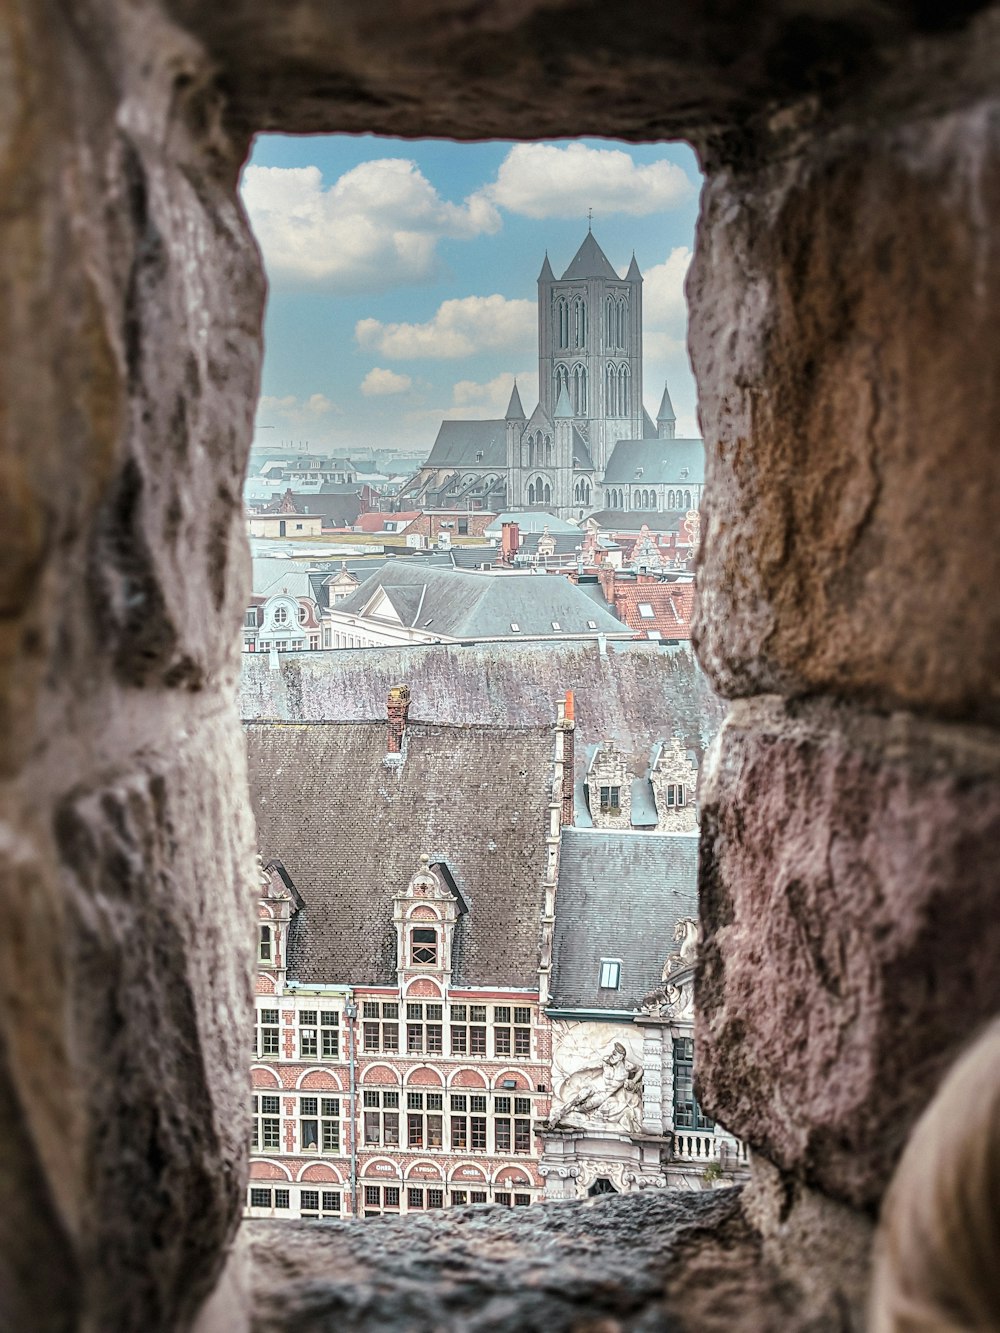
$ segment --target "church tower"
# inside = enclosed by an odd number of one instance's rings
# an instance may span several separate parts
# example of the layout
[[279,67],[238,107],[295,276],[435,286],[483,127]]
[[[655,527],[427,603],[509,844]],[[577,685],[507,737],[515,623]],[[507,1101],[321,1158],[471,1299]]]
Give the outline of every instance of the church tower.
[[601,476],[616,440],[643,437],[642,368],[642,277],[634,257],[624,280],[615,271],[590,231],[560,279],[556,279],[546,256],[538,281],[539,388],[540,408],[549,420],[554,420],[556,406],[564,388],[576,428],[588,447],[596,472]]

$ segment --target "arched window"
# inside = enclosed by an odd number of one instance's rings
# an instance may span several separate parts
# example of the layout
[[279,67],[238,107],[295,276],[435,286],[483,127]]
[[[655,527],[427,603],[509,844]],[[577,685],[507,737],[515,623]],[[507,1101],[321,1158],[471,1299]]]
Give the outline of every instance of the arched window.
[[581,348],[586,346],[588,327],[586,302],[583,298],[577,297],[573,303],[574,321],[575,346]]
[[587,372],[585,367],[581,365],[576,365],[573,372],[573,405],[575,415],[582,416],[587,415]]
[[527,443],[527,466],[531,468],[534,464],[534,438],[529,435]]
[[547,481],[544,485],[544,490],[543,503],[551,503],[551,488]]
[[535,486],[533,482],[530,482],[527,491],[527,499],[529,506],[535,503]]
[[626,299],[623,297],[617,302],[617,346],[622,349],[627,348],[627,329],[628,325],[627,312],[628,308]]
[[692,496],[690,490],[685,490],[685,504],[686,508],[690,510],[693,506],[692,505]]
[[547,465],[551,465],[552,461],[552,441],[550,436],[546,435],[544,438],[544,463]]
[[272,932],[270,927],[265,925],[260,928],[260,933],[259,956],[261,961],[270,961],[272,957]]
[[619,372],[619,415],[626,416],[630,414],[630,373],[627,365],[621,365]]
[[617,345],[616,339],[617,331],[617,305],[613,298],[609,296],[606,303],[606,321],[605,336],[606,346],[610,348]]
[[656,511],[658,507],[658,498],[655,491],[651,491],[650,507],[652,511]]
[[606,384],[605,388],[606,406],[606,412],[608,416],[613,417],[618,415],[617,408],[617,391],[618,385],[617,368],[610,363],[606,370]]
[[561,363],[556,366],[554,371],[555,399],[557,405],[560,393],[563,387],[569,390],[569,368],[564,364]]
[[557,343],[560,348],[567,348],[569,344],[569,306],[565,298],[558,298],[556,302],[556,319]]
[[667,504],[669,510],[673,510],[676,508],[675,501],[675,493],[672,489],[667,492]]

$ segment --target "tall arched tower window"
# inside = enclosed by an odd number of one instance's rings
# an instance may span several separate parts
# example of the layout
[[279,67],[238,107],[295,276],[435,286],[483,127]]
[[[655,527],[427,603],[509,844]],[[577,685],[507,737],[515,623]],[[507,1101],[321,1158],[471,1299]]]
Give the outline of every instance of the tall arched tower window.
[[579,416],[586,416],[588,396],[587,387],[587,372],[585,367],[581,365],[576,365],[573,372],[573,399],[574,413]]
[[628,365],[622,365],[619,370],[618,380],[619,396],[619,415],[626,416],[631,412],[630,401],[630,374]]
[[619,416],[618,405],[618,368],[612,364],[608,364],[606,371],[606,384],[605,388],[606,398],[606,412],[609,417]]
[[623,297],[618,300],[616,313],[617,319],[617,346],[622,349],[627,348],[628,316],[628,308],[626,299]]
[[575,346],[581,348],[586,346],[588,326],[586,301],[578,296],[574,301],[573,308],[573,320],[575,340]]
[[559,395],[562,388],[565,387],[569,390],[569,368],[564,364],[560,363],[555,367],[554,376],[555,403],[558,404]]
[[570,320],[569,303],[565,298],[561,297],[556,299],[555,308],[555,320],[557,344],[560,348],[569,348]]

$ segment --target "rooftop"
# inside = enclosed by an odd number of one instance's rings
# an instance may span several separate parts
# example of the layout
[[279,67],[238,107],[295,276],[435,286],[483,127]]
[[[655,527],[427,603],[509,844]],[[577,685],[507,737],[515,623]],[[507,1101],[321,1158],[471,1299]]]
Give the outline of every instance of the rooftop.
[[604,485],[661,484],[679,484],[700,485],[704,484],[704,442],[699,439],[658,439],[618,440],[611,454],[604,477]]

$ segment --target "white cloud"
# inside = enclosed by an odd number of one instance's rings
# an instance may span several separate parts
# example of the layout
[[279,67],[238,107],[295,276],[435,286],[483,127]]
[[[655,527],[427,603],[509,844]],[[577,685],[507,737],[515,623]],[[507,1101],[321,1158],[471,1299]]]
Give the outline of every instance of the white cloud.
[[666,261],[651,268],[643,274],[643,313],[647,334],[653,331],[667,333],[680,340],[685,339],[687,326],[687,306],[684,287],[693,252],[689,247],[680,246],[673,249]]
[[371,318],[358,321],[354,334],[360,347],[393,359],[444,359],[466,357],[485,351],[515,348],[528,349],[534,340],[536,328],[536,304],[528,300],[509,300],[497,294],[485,297],[473,296],[445,301],[431,319],[424,323],[383,323]]
[[319,167],[292,168],[247,166],[241,182],[242,195],[271,280],[318,284],[341,293],[381,292],[402,284],[422,281],[434,273],[437,243],[444,237],[465,239],[498,230],[501,221],[494,206],[481,192],[458,204],[442,199],[414,162],[404,159],[380,159],[359,164],[325,189]]
[[305,426],[322,422],[329,417],[342,415],[342,409],[324,394],[317,392],[305,398],[289,395],[282,396],[262,395],[258,402],[257,417],[259,426]]
[[672,209],[693,196],[694,186],[682,168],[666,159],[639,166],[626,150],[592,147],[577,142],[564,147],[538,143],[514,145],[500,166],[495,182],[483,189],[480,196],[513,212],[537,219],[551,217],[585,217],[591,206],[599,217],[613,212],[639,216]]
[[410,376],[397,373],[391,370],[376,367],[369,371],[361,383],[361,391],[364,396],[371,397],[388,396],[403,393],[412,388],[412,380]]

